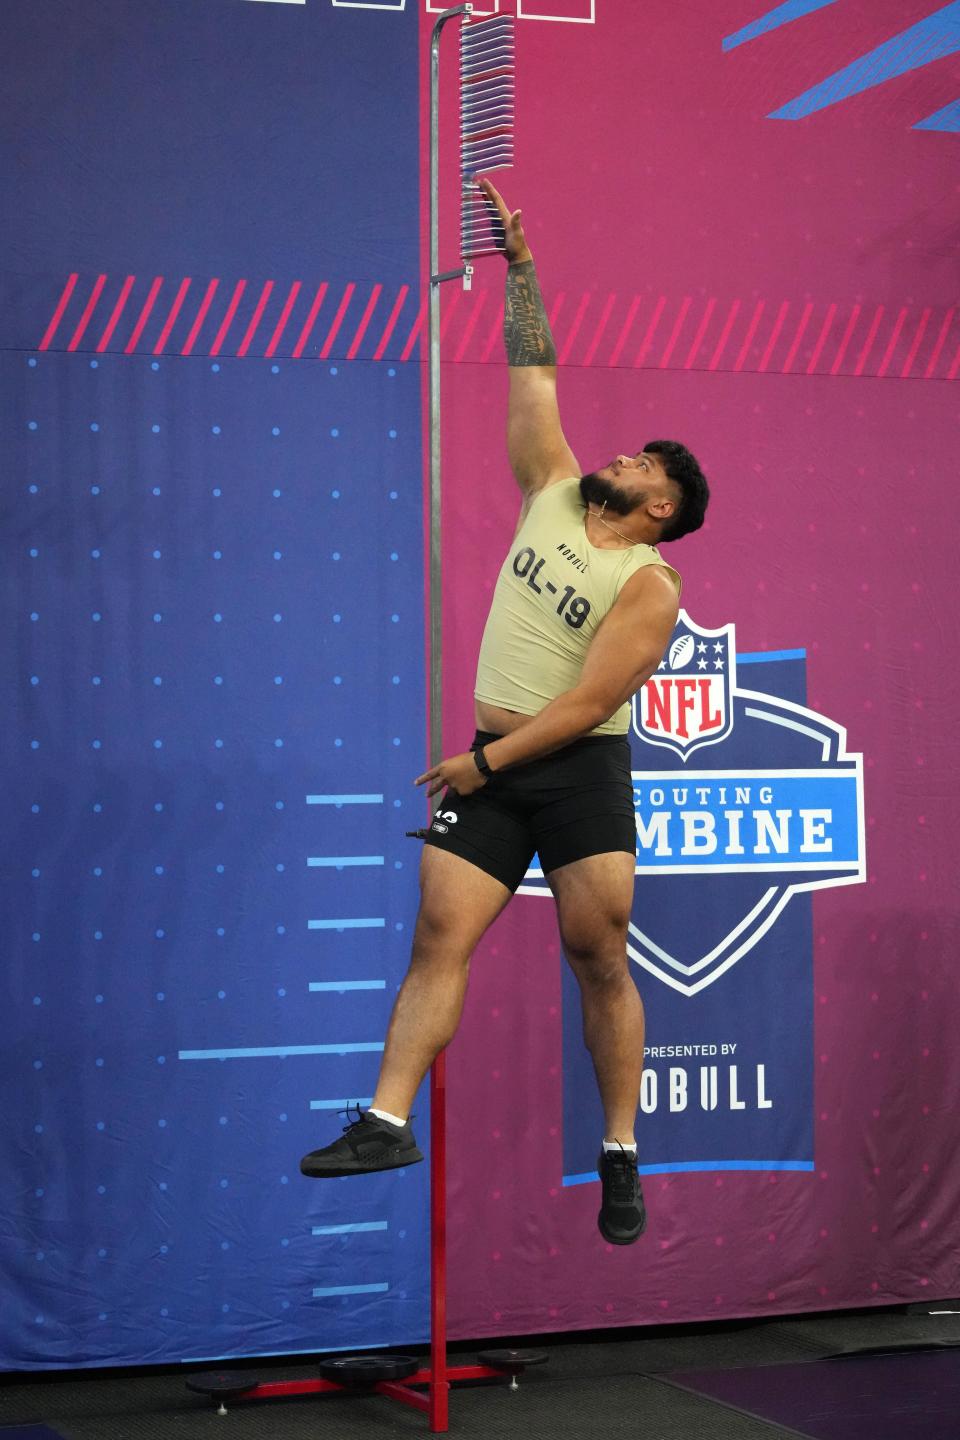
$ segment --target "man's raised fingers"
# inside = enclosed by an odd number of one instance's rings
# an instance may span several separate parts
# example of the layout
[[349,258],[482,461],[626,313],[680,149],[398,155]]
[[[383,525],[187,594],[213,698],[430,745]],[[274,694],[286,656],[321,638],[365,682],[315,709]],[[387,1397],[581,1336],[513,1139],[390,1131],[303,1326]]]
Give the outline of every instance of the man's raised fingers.
[[509,225],[511,214],[502,197],[490,181],[485,178],[480,178],[477,182],[481,189],[496,206],[505,225]]

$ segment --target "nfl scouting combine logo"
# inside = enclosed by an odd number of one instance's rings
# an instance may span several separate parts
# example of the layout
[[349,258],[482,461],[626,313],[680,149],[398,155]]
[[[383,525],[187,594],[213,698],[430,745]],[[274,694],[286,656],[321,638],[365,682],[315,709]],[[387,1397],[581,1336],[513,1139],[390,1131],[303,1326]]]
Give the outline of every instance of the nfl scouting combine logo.
[[681,616],[658,672],[644,687],[633,703],[634,728],[642,739],[654,744],[668,746],[684,760],[701,746],[718,743],[730,733],[733,721],[732,693],[735,689],[735,668],[734,627],[731,623],[719,630],[707,631],[693,625],[682,611]]
[[[637,837],[636,887],[627,947],[633,961],[675,991],[689,997],[712,985],[768,933],[793,897],[803,892],[863,882],[865,878],[862,755],[847,753],[845,727],[806,707],[804,651],[741,655],[738,670],[734,624],[706,630],[682,611],[662,664],[632,701],[631,746]],[[531,868],[520,893],[548,894],[540,871]],[[758,688],[741,684],[744,674],[757,676]]]

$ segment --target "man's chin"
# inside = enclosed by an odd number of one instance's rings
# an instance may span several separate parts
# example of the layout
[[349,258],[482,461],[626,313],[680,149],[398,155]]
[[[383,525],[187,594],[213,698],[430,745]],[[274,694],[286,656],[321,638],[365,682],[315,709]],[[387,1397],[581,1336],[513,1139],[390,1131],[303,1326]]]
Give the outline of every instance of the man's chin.
[[580,484],[581,496],[585,504],[605,505],[609,511],[625,516],[631,513],[641,501],[630,496],[614,483],[611,470],[608,468],[590,473],[581,477]]

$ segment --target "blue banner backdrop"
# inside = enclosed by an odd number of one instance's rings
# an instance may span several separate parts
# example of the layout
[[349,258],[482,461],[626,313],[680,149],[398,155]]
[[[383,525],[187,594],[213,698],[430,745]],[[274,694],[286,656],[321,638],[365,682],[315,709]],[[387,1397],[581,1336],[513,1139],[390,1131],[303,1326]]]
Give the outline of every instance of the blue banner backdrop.
[[[645,1172],[814,1170],[812,1038],[812,927],[810,895],[793,895],[779,914],[780,893],[791,884],[805,884],[811,878],[790,853],[803,805],[816,803],[816,783],[807,768],[821,757],[815,736],[777,725],[764,727],[734,691],[718,709],[738,712],[722,741],[703,745],[689,759],[640,737],[635,719],[632,745],[638,824],[638,874],[628,948],[647,1009],[649,1038],[641,1102]],[[603,1122],[582,1037],[576,985],[564,971],[564,1185],[587,1183],[596,1179],[596,1136]],[[805,698],[804,656],[750,655],[739,662],[762,661],[764,690],[800,708]],[[776,786],[788,783],[791,769],[802,792],[792,810],[777,806]],[[635,700],[634,717],[643,717],[647,698],[643,691]],[[732,632],[726,632],[722,649],[733,651]],[[699,640],[710,655],[718,641]],[[650,982],[650,969],[665,983]]]
[[0,1185],[4,1287],[0,1364],[12,1368],[152,1362],[410,1341],[427,1332],[426,1170],[321,1186],[299,1176],[299,1155],[337,1132],[339,1107],[370,1097],[390,1006],[407,960],[419,852],[403,835],[425,812],[410,782],[424,759],[420,368],[401,359],[418,311],[418,73],[416,14],[373,17],[351,9],[150,0],[39,7],[17,0],[6,8],[10,84],[6,88],[2,388],[7,472],[2,590],[5,804],[3,808],[3,1084]]

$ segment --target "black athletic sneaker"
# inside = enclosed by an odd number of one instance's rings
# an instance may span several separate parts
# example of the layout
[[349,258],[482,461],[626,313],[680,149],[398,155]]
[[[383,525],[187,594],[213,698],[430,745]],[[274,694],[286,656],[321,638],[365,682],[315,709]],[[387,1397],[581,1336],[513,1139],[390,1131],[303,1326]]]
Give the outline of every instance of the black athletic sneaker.
[[609,1243],[625,1245],[635,1242],[643,1233],[646,1227],[646,1214],[637,1167],[637,1158],[634,1152],[623,1149],[619,1151],[601,1151],[598,1163],[598,1171],[602,1184],[602,1204],[598,1217],[598,1224],[601,1234]]
[[367,1112],[362,1112],[357,1108],[357,1120],[347,1122],[341,1137],[330,1145],[307,1154],[300,1162],[301,1173],[312,1178],[332,1178],[380,1171],[400,1167],[422,1161],[424,1157],[416,1144],[409,1121],[402,1128]]

